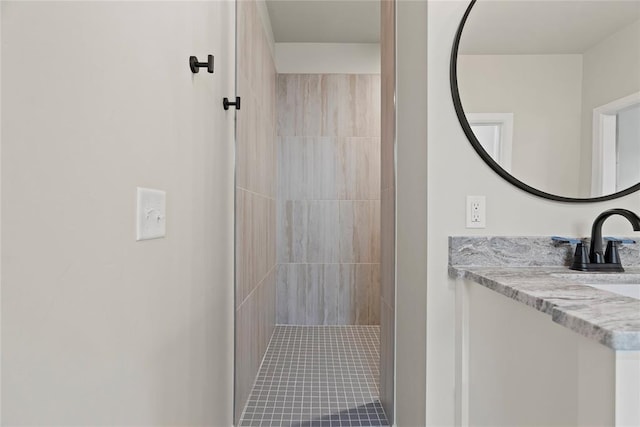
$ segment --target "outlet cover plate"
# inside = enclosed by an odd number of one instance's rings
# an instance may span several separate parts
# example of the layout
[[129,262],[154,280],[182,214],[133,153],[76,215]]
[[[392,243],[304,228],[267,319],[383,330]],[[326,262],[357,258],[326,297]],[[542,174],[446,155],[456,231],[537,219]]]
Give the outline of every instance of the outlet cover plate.
[[138,241],[162,238],[166,236],[166,192],[160,190],[137,187],[137,222],[136,240]]
[[485,196],[467,196],[466,203],[466,228],[486,228],[486,200]]

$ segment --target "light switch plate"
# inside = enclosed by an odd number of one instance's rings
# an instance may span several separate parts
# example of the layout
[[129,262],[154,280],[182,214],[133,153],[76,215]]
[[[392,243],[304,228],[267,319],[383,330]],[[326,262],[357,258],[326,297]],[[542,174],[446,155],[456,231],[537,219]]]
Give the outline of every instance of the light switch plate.
[[166,192],[160,190],[137,187],[137,224],[136,241],[155,239],[165,237],[166,231]]

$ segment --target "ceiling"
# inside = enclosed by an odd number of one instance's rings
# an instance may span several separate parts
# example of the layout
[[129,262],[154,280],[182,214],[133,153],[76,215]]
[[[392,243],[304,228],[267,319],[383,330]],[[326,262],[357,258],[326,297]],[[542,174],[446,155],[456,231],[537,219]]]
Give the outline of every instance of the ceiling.
[[460,47],[460,54],[581,54],[603,39],[640,18],[640,0],[617,0],[581,1],[577,0],[563,1],[517,0],[507,1],[479,0],[472,9],[463,31]]
[[322,43],[378,43],[380,36],[380,0],[266,0],[267,7],[273,31],[275,42]]
[[[478,0],[471,13],[464,29],[460,49],[461,54],[557,54],[582,53],[603,39],[640,18],[640,0]],[[275,42],[320,43],[378,43],[380,36],[380,0],[266,0]]]

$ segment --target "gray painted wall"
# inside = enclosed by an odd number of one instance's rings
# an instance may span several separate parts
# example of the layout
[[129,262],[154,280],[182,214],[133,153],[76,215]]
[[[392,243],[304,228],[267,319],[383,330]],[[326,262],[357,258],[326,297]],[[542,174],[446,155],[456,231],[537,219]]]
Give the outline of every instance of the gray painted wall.
[[[234,7],[230,2],[2,2],[2,385],[2,425],[212,425],[232,425],[233,342],[233,111],[224,112],[220,99],[234,92],[234,29]],[[167,191],[167,236],[163,239],[135,242],[136,185]],[[192,74],[187,64],[190,54],[204,59],[210,52],[216,56],[216,74]]]

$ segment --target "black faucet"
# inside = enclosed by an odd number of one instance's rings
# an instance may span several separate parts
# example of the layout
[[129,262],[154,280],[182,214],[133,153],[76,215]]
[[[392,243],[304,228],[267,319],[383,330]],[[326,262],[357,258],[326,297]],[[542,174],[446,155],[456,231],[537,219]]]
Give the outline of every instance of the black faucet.
[[606,219],[613,215],[620,215],[626,218],[631,224],[634,231],[640,231],[640,217],[631,211],[624,209],[610,209],[600,214],[595,220],[592,227],[591,244],[588,256],[585,245],[582,242],[577,244],[573,262],[570,268],[574,270],[582,271],[601,272],[624,272],[618,252],[618,244],[621,242],[617,240],[609,240],[606,249],[603,254],[602,227]]

